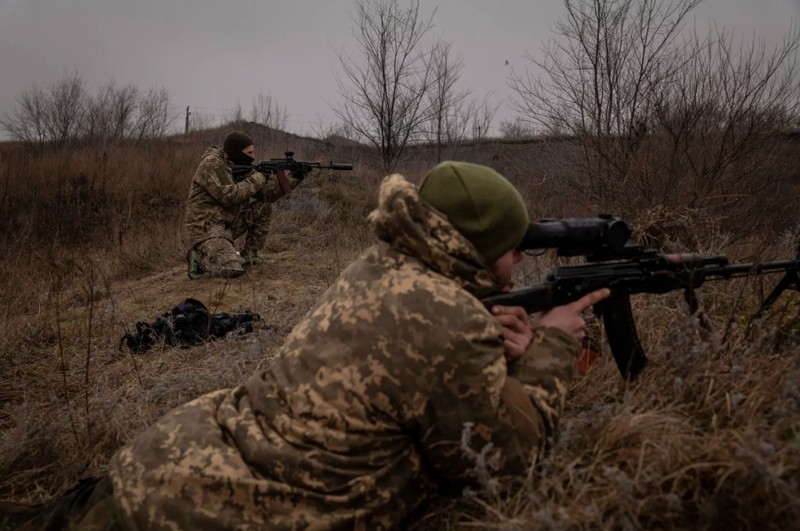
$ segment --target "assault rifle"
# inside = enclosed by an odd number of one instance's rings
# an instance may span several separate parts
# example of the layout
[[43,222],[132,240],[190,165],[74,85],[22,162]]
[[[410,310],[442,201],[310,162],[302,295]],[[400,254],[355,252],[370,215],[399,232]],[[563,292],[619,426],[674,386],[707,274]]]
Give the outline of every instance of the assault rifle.
[[488,297],[481,300],[488,309],[495,305],[521,306],[530,314],[572,302],[593,291],[606,287],[611,289],[611,296],[594,306],[594,313],[602,318],[614,359],[623,377],[631,381],[642,371],[648,361],[639,341],[630,304],[630,295],[642,293],[665,293],[681,289],[693,314],[699,309],[694,290],[708,280],[721,280],[777,272],[786,273],[771,293],[763,300],[757,315],[769,308],[788,287],[800,290],[800,247],[795,259],[758,263],[730,263],[724,255],[678,254],[665,254],[627,243],[632,233],[622,220],[606,215],[595,218],[547,219],[530,224],[520,248],[523,252],[539,249],[556,248],[558,256],[584,256],[587,264],[559,267],[549,273],[542,284]]
[[319,162],[301,161],[293,159],[294,152],[290,151],[285,151],[285,158],[278,158],[259,161],[251,165],[234,165],[231,167],[234,179],[238,182],[242,181],[253,170],[267,174],[276,174],[280,180],[288,170],[296,178],[302,179],[314,169],[328,169],[349,171],[353,169],[353,165],[349,163],[339,163],[331,162],[328,164],[323,164]]

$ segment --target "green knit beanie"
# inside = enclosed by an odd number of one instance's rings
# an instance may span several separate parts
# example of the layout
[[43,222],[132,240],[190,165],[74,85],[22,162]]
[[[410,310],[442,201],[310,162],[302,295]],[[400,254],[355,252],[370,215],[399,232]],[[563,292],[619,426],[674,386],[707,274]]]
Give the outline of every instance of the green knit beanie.
[[507,179],[491,168],[480,165],[462,162],[445,161],[434,167],[423,179],[419,187],[420,197],[445,215],[453,226],[470,241],[490,265],[504,254],[519,245],[527,231],[529,219],[526,207],[518,191]]
[[230,155],[241,152],[241,151],[254,143],[250,136],[241,131],[231,131],[226,137],[223,144],[223,150]]

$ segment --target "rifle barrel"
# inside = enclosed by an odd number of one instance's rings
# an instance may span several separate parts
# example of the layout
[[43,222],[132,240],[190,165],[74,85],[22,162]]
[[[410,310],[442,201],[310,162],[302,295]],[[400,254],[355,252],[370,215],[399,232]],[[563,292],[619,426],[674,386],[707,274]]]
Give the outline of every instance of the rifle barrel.
[[717,267],[709,268],[704,271],[705,275],[708,280],[721,280],[738,277],[744,277],[766,273],[796,271],[800,270],[800,260],[782,260],[773,262],[730,264]]

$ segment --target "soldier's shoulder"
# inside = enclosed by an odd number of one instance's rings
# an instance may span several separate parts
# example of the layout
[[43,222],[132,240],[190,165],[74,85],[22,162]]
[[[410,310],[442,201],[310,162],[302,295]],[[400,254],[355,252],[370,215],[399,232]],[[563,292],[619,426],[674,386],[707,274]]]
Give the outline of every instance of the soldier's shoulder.
[[212,146],[205,151],[201,157],[200,166],[217,166],[226,164],[226,158],[223,150],[217,147]]
[[457,282],[447,276],[427,268],[410,266],[399,268],[393,272],[389,281],[395,294],[404,301],[404,305],[410,311],[417,311],[431,314],[446,313],[451,317],[459,315],[465,318],[472,316],[476,313],[485,313],[485,309],[478,299]]

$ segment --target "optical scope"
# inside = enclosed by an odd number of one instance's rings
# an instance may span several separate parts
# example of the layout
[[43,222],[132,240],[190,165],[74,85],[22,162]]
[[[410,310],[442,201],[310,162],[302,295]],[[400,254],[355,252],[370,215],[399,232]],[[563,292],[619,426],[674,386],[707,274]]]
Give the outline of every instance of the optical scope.
[[597,217],[588,218],[543,219],[535,223],[531,223],[518,249],[523,252],[533,250],[555,248],[559,256],[577,256],[581,255],[596,256],[623,256],[634,249],[626,244],[631,235],[631,231],[625,222],[608,214],[601,214]]

